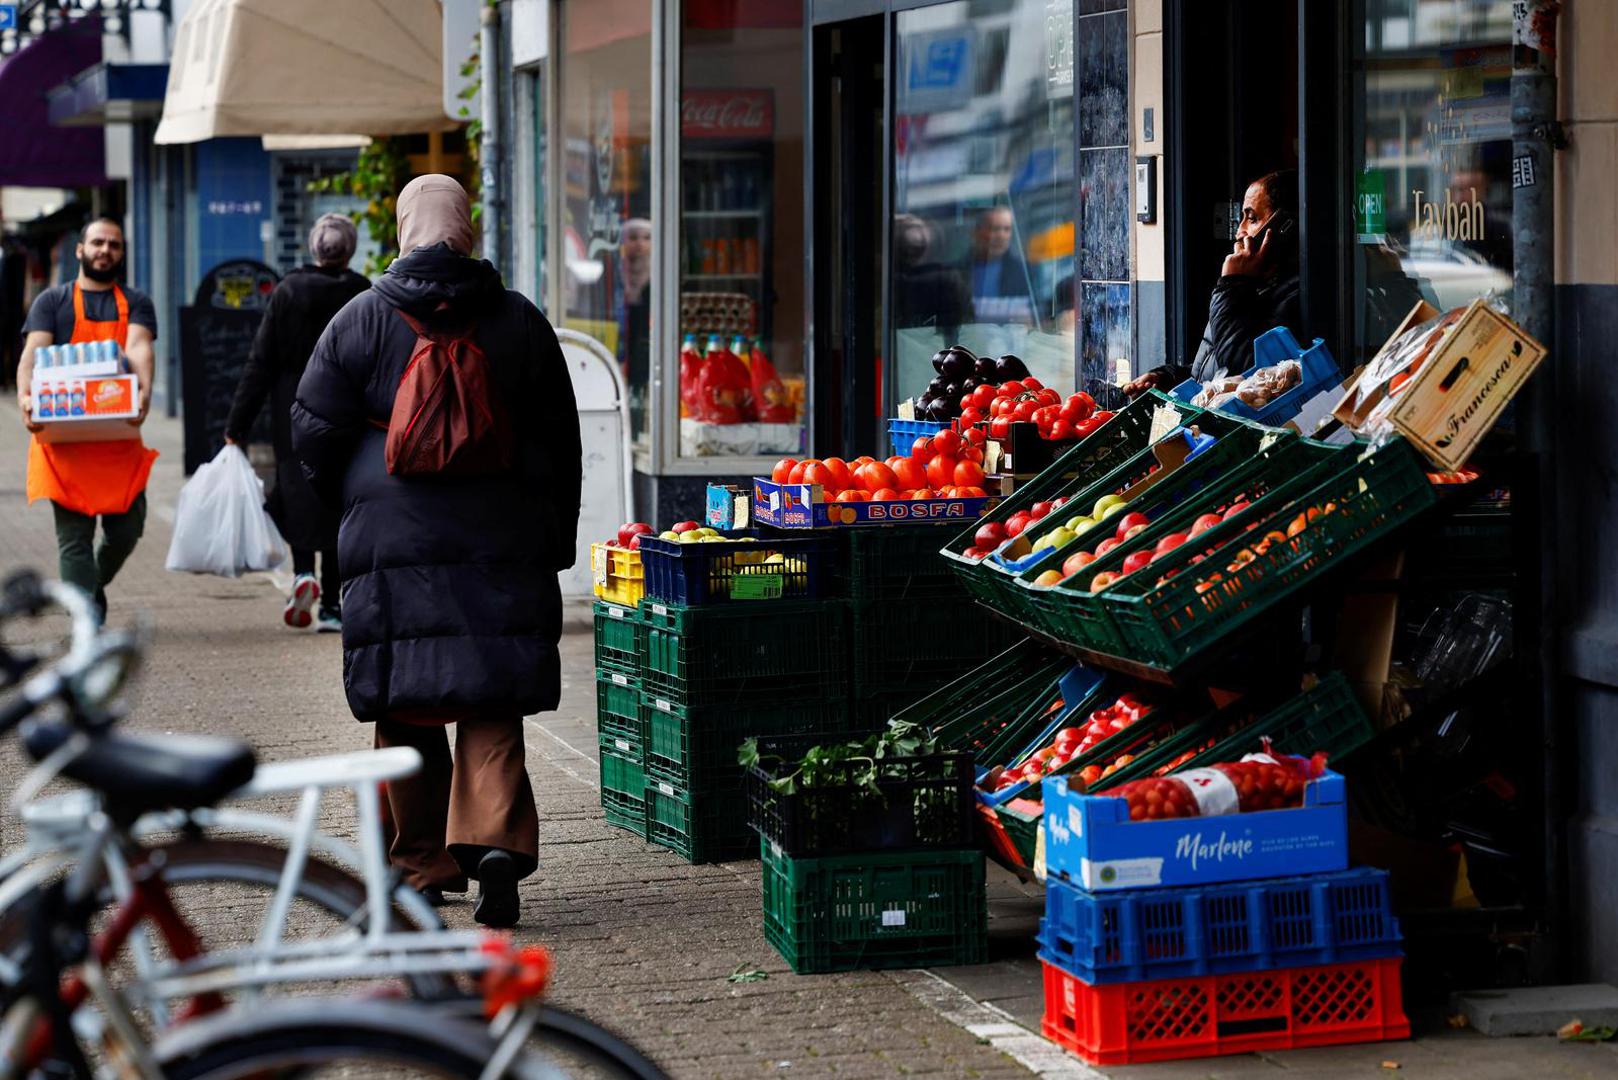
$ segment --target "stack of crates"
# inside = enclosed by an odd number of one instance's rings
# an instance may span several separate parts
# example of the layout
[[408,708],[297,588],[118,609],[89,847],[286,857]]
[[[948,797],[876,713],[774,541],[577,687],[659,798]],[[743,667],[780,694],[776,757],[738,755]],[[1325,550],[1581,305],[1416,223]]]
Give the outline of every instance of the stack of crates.
[[[753,768],[747,777],[751,824],[758,832],[761,867],[764,936],[798,974],[980,963],[987,959],[987,910],[983,856],[976,842],[971,791],[973,772],[971,755],[958,752],[925,756],[885,758],[875,787],[854,782],[858,764],[850,764],[846,784],[827,780],[789,792],[776,791],[769,782],[793,763]],[[808,750],[811,741],[798,740],[797,749]],[[765,739],[760,746],[768,754],[774,747]]]
[[965,592],[938,551],[951,530],[934,525],[847,528],[846,589],[851,609],[851,691],[856,728],[867,731],[881,730],[889,719],[909,704],[997,655],[1021,636],[1015,628],[978,607]]
[[597,600],[594,605],[594,623],[601,804],[609,823],[643,837],[647,836],[645,789],[645,734],[641,719],[641,690],[644,631],[638,608]]
[[[1402,1005],[1400,929],[1391,904],[1387,871],[1347,867],[1341,778],[1329,772],[1306,791],[1303,807],[1213,818],[1131,821],[1121,798],[1073,794],[1060,778],[1046,782],[1045,851],[1049,872],[1039,939],[1044,978],[1044,1035],[1093,1064],[1115,1065],[1404,1038],[1410,1033]],[[1275,877],[1290,868],[1314,872]]]

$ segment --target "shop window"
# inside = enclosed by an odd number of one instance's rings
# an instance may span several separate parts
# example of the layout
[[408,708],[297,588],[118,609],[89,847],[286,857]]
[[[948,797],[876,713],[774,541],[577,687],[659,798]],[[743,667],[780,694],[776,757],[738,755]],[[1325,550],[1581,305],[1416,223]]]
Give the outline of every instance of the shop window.
[[560,5],[560,144],[562,189],[550,197],[562,199],[560,254],[561,325],[585,332],[605,344],[622,363],[628,389],[633,440],[648,446],[653,296],[651,154],[652,7],[649,0],[568,0]]
[[804,137],[802,4],[794,0],[685,0],[681,27],[679,167],[680,175],[679,281],[680,307],[678,373],[669,380],[680,393],[662,407],[679,414],[679,454],[688,458],[798,455],[805,447],[803,220]]
[[1418,299],[1446,310],[1491,293],[1509,298],[1513,266],[1511,232],[1510,0],[1480,0],[1462,5],[1449,0],[1363,0],[1363,46],[1356,65],[1358,153],[1356,160],[1354,346],[1360,359],[1375,351]]
[[1017,353],[1050,386],[1074,386],[1075,338],[1074,124],[1071,6],[1039,0],[961,0],[897,14],[891,282],[894,369],[891,386],[895,398],[915,397],[935,378],[930,357],[944,345],[959,342],[981,354]]

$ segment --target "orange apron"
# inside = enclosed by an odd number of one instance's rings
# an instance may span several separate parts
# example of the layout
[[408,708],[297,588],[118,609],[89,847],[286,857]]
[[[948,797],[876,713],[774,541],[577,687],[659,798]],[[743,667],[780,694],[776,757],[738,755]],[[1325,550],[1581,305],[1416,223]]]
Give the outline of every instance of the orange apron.
[[[157,452],[146,447],[139,437],[98,442],[47,444],[32,438],[27,469],[26,493],[30,503],[46,498],[68,509],[90,516],[125,513],[146,486]],[[129,307],[125,294],[115,284],[114,293],[118,317],[116,322],[87,321],[82,293],[76,282],[72,289],[74,309],[74,329],[68,345],[114,339],[122,350],[128,347]]]

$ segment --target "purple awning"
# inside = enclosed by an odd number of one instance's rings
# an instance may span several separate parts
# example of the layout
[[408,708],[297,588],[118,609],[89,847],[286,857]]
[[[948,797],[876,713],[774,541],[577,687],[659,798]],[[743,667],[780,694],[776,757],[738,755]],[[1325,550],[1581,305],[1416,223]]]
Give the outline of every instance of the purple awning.
[[53,128],[48,121],[48,92],[102,60],[99,20],[87,19],[37,38],[0,64],[0,185],[72,188],[105,184],[104,131],[100,128]]

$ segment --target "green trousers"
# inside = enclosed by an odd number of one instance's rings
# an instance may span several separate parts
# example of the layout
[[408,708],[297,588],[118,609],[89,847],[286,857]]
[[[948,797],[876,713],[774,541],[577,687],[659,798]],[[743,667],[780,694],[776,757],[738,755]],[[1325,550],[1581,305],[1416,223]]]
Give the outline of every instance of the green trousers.
[[59,573],[62,580],[81,589],[104,606],[102,591],[114,578],[135,547],[143,532],[147,505],[145,494],[141,492],[124,514],[101,514],[102,539],[98,546],[95,542],[96,517],[75,512],[53,502],[59,557]]

